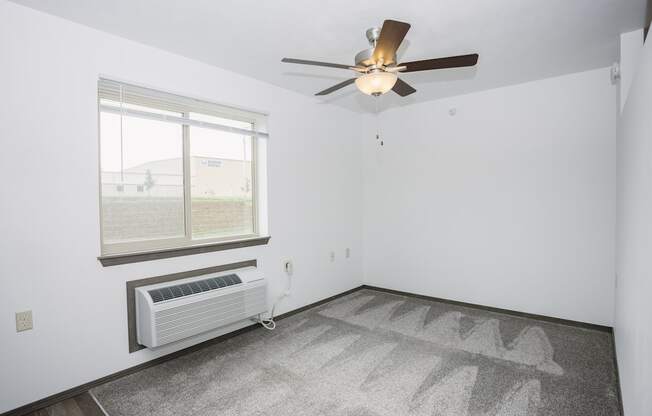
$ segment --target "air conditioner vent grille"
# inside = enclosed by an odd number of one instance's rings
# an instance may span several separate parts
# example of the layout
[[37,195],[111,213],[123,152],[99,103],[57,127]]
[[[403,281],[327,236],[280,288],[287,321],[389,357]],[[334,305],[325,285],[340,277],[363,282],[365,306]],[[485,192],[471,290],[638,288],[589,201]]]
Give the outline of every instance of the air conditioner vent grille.
[[243,283],[242,280],[235,274],[231,274],[229,275],[216,277],[198,281],[170,286],[162,288],[150,290],[148,292],[154,303],[177,298],[194,294],[222,288]]

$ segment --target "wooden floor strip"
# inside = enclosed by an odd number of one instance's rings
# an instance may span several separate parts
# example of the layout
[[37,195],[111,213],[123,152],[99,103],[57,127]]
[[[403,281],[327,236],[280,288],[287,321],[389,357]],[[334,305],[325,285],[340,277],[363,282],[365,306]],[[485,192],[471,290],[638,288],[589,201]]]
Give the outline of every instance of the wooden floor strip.
[[86,392],[79,395],[55,404],[43,409],[36,410],[26,416],[106,416],[106,414],[89,392]]
[[77,405],[82,412],[83,416],[106,416],[104,409],[102,409],[96,399],[92,397],[92,393],[88,392],[88,393],[78,396],[74,398]]

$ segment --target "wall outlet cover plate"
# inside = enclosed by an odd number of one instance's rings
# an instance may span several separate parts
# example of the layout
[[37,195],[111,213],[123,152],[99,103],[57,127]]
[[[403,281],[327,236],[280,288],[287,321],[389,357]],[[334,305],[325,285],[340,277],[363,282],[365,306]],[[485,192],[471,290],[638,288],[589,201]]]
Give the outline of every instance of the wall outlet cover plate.
[[16,312],[16,332],[20,332],[33,329],[33,324],[32,311]]

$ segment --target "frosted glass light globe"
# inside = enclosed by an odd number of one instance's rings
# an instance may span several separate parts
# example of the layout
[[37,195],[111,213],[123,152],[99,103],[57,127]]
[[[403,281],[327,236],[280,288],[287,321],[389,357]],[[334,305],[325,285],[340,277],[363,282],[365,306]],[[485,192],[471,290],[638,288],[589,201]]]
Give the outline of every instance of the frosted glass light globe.
[[372,72],[361,76],[356,79],[355,82],[358,89],[365,94],[370,95],[380,95],[388,92],[393,88],[397,81],[397,73],[384,72],[380,71],[378,72]]

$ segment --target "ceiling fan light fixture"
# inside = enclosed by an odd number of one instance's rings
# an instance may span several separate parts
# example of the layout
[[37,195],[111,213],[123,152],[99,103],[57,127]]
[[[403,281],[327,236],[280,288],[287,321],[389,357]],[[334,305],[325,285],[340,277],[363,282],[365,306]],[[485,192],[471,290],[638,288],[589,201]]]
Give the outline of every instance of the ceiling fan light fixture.
[[393,20],[385,20],[381,28],[372,28],[366,31],[366,35],[371,47],[360,52],[355,57],[354,66],[349,65],[292,58],[283,58],[281,62],[351,70],[357,72],[357,78],[350,78],[315,94],[317,96],[322,96],[330,94],[354,83],[361,92],[368,95],[377,96],[387,93],[391,90],[401,97],[406,97],[417,91],[403,80],[397,77],[398,72],[405,73],[475,66],[478,62],[479,54],[472,54],[429,59],[407,62],[398,62],[396,54],[411,26],[407,23]]
[[358,89],[365,94],[375,96],[384,94],[388,92],[393,88],[397,81],[397,74],[383,71],[378,71],[365,74],[357,78],[355,82]]

